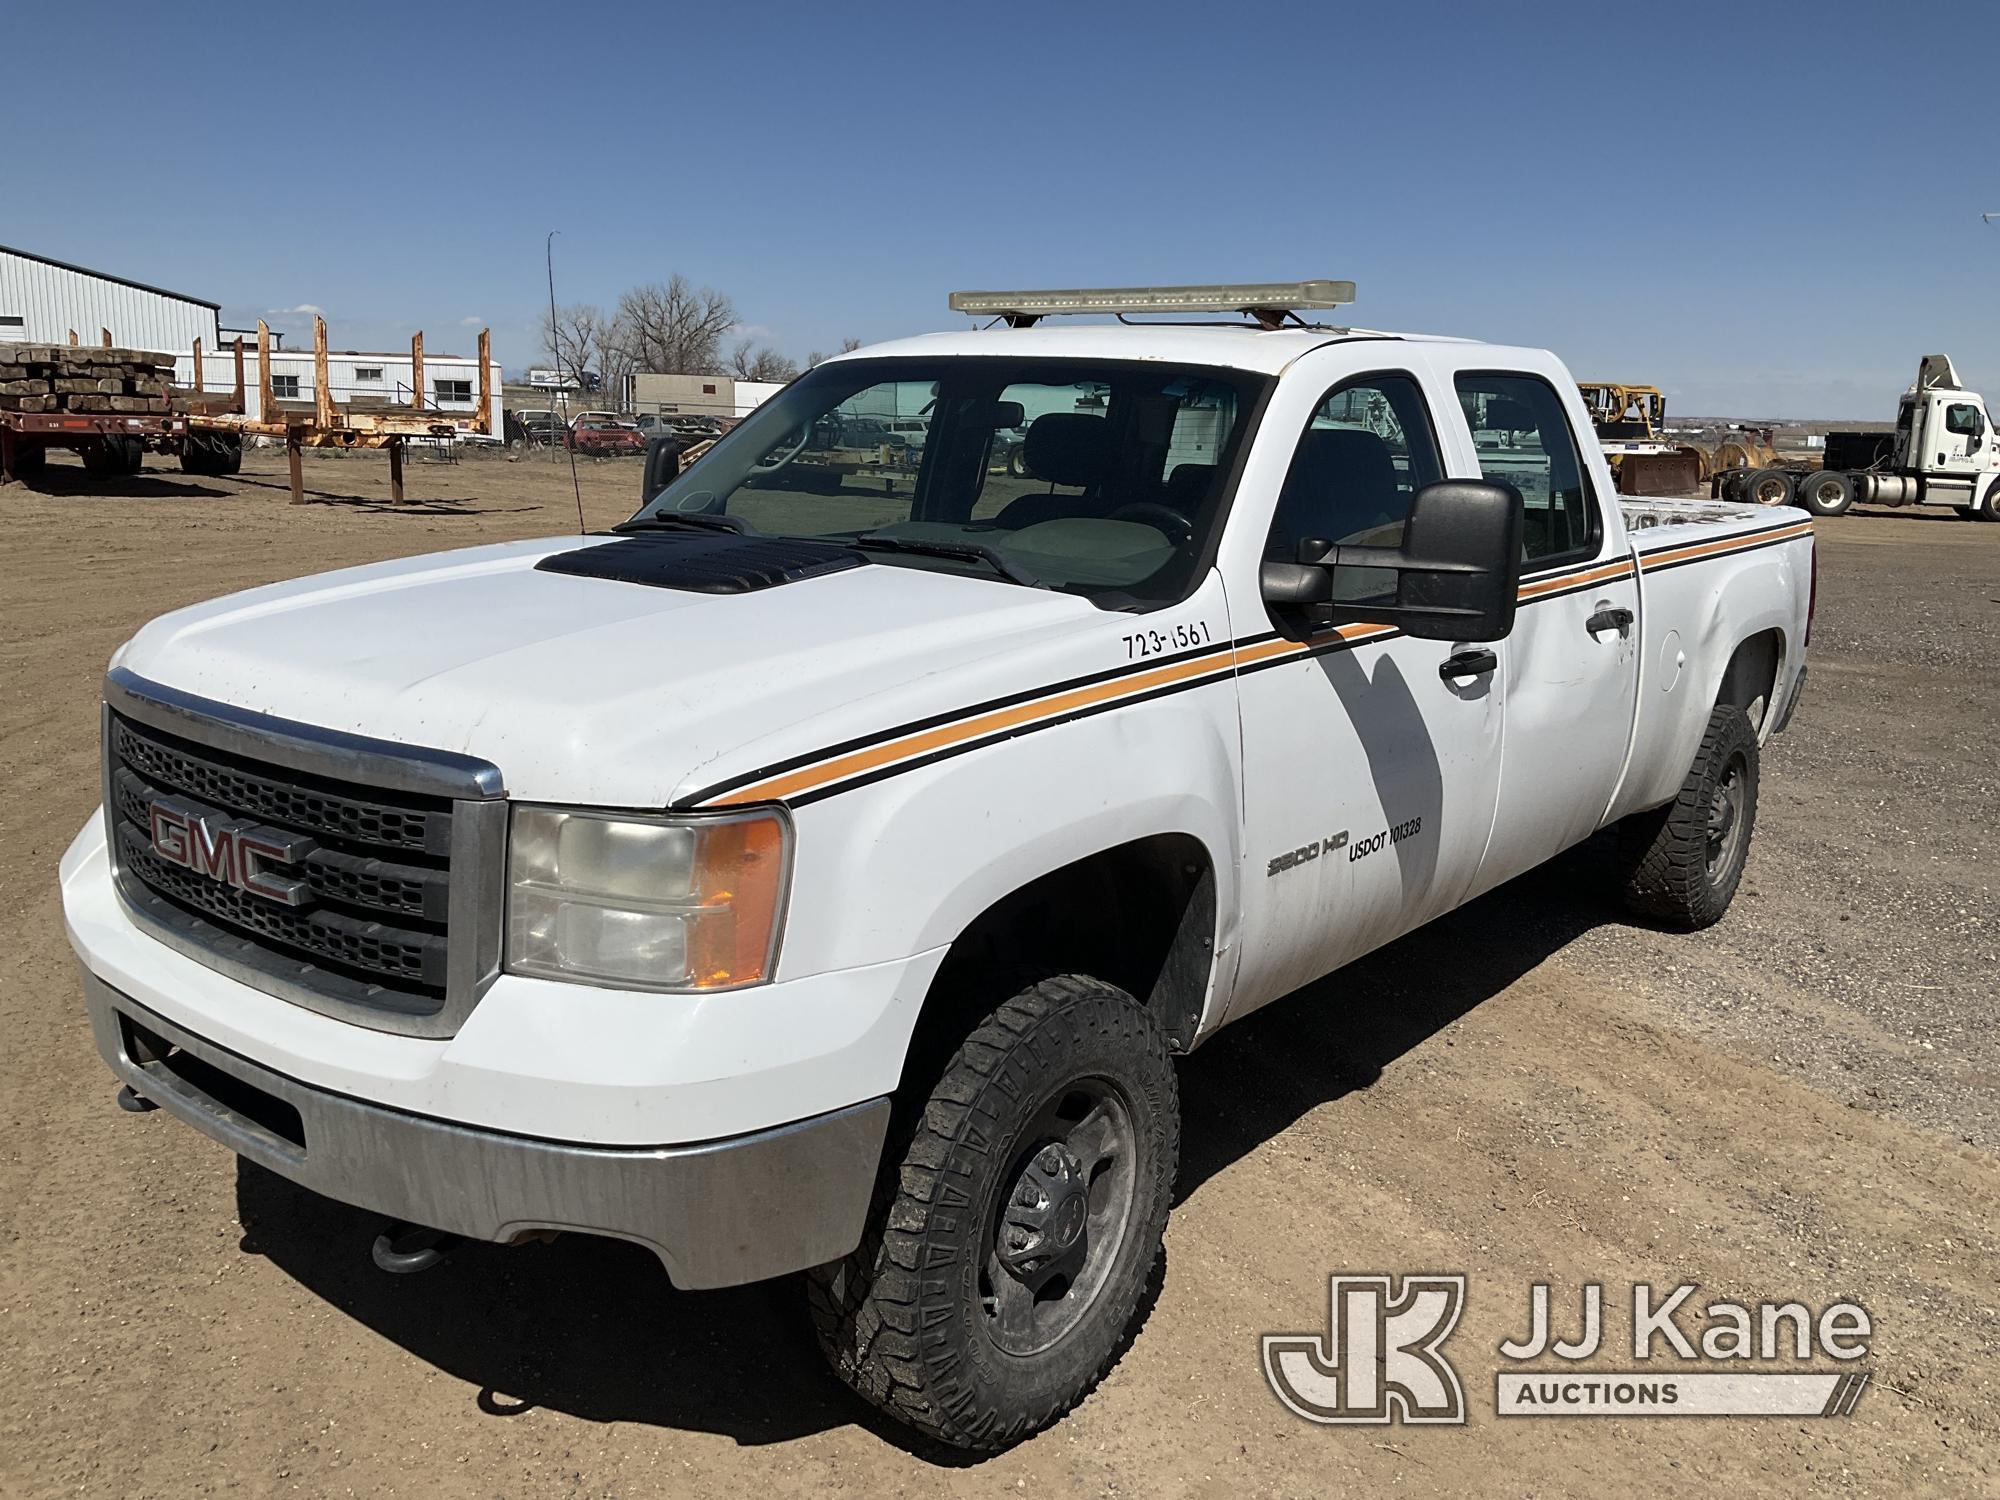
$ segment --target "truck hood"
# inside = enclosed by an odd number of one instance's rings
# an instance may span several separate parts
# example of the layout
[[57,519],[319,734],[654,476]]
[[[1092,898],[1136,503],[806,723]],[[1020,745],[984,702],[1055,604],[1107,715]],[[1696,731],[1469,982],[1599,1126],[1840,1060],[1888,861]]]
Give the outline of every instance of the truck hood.
[[302,723],[485,758],[500,767],[511,797],[606,806],[660,807],[727,776],[930,713],[1031,685],[1050,657],[1069,658],[1064,639],[1116,623],[1083,599],[983,578],[875,563],[740,594],[713,594],[535,570],[541,559],[598,542],[564,538],[498,545],[343,570],[235,594],[160,617],[127,643],[112,663],[165,686]]

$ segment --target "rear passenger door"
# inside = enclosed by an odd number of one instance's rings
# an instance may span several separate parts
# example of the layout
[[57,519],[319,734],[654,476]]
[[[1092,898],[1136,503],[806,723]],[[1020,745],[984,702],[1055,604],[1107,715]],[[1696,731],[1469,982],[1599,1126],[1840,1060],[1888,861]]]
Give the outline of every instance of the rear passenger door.
[[1608,478],[1579,396],[1556,367],[1550,374],[1458,368],[1451,374],[1462,424],[1456,436],[1470,444],[1471,474],[1518,487],[1525,501],[1524,562],[1519,608],[1505,661],[1506,741],[1493,834],[1478,888],[1486,889],[1553,856],[1596,831],[1619,782],[1629,748],[1637,687],[1638,587],[1631,559],[1608,540],[1618,529],[1607,526]]
[[[1489,833],[1500,773],[1502,710],[1497,668],[1446,678],[1439,671],[1447,658],[1471,644],[1411,640],[1381,626],[1332,626],[1231,596],[1243,733],[1246,852],[1241,948],[1232,1015],[1276,998],[1459,903],[1473,883]],[[1264,528],[1266,558],[1293,561],[1304,539],[1397,546],[1415,491],[1444,475],[1433,399],[1415,372],[1396,368],[1337,380],[1310,410],[1267,414],[1266,433],[1281,421],[1295,434],[1287,471],[1237,495],[1240,524]],[[1353,599],[1382,587],[1371,570],[1341,569],[1336,590]],[[1491,646],[1503,662],[1507,642]]]

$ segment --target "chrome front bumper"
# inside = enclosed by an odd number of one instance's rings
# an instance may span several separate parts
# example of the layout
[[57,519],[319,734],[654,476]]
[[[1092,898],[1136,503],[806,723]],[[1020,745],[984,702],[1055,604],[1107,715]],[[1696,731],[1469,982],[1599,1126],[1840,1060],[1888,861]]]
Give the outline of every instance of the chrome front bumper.
[[693,1146],[610,1148],[516,1136],[394,1110],[299,1082],[181,1029],[84,970],[83,983],[97,1047],[115,1074],[135,1092],[252,1161],[325,1196],[395,1218],[483,1240],[507,1242],[539,1229],[572,1230],[633,1240],[657,1253],[677,1287],[700,1290],[758,1280],[838,1259],[860,1242],[890,1111],[884,1097],[771,1130]]

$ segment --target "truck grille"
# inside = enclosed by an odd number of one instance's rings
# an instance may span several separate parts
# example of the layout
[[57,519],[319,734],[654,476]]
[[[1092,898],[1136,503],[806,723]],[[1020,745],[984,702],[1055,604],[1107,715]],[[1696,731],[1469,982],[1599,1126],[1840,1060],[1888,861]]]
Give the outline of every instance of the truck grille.
[[[436,1017],[446,1006],[449,977],[454,801],[356,786],[198,745],[114,712],[107,715],[107,806],[120,888],[132,906],[197,947],[348,1007],[408,1019]],[[287,846],[288,859],[257,857],[255,868],[266,881],[294,891],[296,905],[244,887],[239,874],[250,867],[207,856],[205,870],[168,857],[176,851],[155,840],[155,822],[161,808],[198,829],[245,829]],[[213,874],[218,862],[238,873]]]

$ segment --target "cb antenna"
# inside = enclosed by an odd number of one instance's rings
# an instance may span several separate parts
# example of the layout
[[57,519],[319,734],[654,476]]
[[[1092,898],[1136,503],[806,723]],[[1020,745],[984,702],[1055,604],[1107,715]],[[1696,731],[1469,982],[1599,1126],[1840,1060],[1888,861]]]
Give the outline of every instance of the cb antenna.
[[[557,378],[559,386],[563,378],[563,358],[553,275],[552,240],[561,231],[552,229],[545,238],[545,261],[547,270],[550,317],[550,345],[557,362]],[[568,453],[580,535],[588,535],[581,498],[574,443],[570,434],[565,432],[565,446]]]

